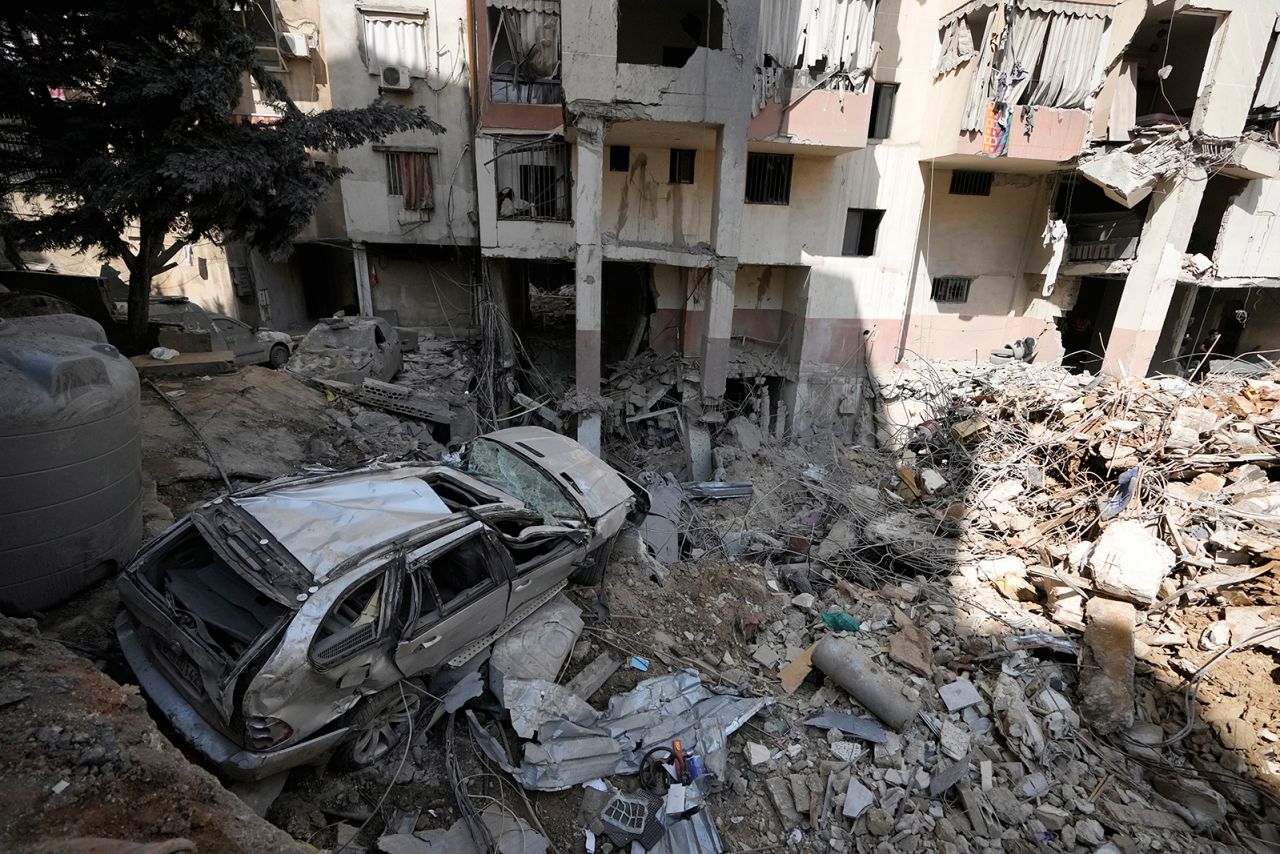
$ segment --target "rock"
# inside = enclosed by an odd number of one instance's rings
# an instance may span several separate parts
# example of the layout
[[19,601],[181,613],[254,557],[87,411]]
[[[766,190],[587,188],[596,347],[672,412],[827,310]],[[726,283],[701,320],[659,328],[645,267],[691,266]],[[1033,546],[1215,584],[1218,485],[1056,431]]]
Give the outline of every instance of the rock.
[[856,779],[851,779],[846,794],[842,811],[845,816],[852,819],[856,819],[872,806],[874,799],[873,793],[869,789]]
[[943,719],[939,740],[942,753],[954,760],[958,760],[969,753],[971,740],[969,733],[949,720]]
[[763,436],[758,425],[753,421],[741,415],[730,420],[726,426],[726,431],[729,435],[730,443],[749,453],[754,453],[760,451],[763,441]]
[[1105,841],[1105,831],[1101,824],[1095,819],[1083,819],[1074,825],[1076,839],[1091,845],[1102,845]]
[[873,808],[867,814],[867,829],[869,833],[875,836],[886,836],[892,832],[893,828],[893,821],[890,815],[884,810],[880,808]]
[[1096,542],[1089,559],[1095,587],[1098,591],[1146,605],[1155,603],[1162,582],[1172,570],[1176,561],[1174,552],[1136,521],[1124,520],[1111,524]]
[[797,825],[802,818],[796,808],[791,789],[787,781],[779,777],[771,777],[765,781],[766,788],[775,807],[785,826],[790,827]]
[[980,561],[977,565],[978,575],[982,580],[993,581],[1007,575],[1013,575],[1021,577],[1026,575],[1026,566],[1023,560],[1011,555],[998,558],[989,559]]
[[748,742],[745,747],[744,752],[750,765],[754,767],[769,761],[771,757],[771,752],[766,746],[753,742]]
[[959,711],[967,707],[976,705],[982,702],[982,697],[973,684],[967,679],[959,679],[954,682],[941,686],[938,690],[948,710],[952,712]]
[[1128,729],[1134,721],[1134,623],[1137,610],[1130,603],[1095,597],[1087,603],[1087,625],[1082,644],[1079,686],[1081,716],[1100,733],[1105,734]]
[[1072,817],[1068,812],[1058,807],[1048,804],[1043,804],[1035,808],[1034,816],[1050,831],[1058,833]]
[[800,593],[791,600],[792,605],[803,610],[811,610],[814,606],[816,600],[813,594],[809,593]]

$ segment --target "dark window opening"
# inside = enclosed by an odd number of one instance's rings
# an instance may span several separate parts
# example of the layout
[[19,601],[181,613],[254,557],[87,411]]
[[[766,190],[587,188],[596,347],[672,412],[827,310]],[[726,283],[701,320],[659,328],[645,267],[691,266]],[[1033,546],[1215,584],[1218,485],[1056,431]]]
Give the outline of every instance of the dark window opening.
[[893,83],[877,83],[874,88],[871,108],[869,138],[874,139],[887,139],[891,133],[895,102],[899,84]]
[[1065,221],[1068,231],[1066,261],[1106,261],[1135,258],[1150,199],[1143,199],[1132,209],[1127,209],[1109,198],[1102,189],[1073,171],[1060,176],[1055,196],[1054,216]]
[[[447,615],[495,585],[488,568],[488,557],[482,540],[474,537],[431,559],[424,574],[429,578],[431,596],[424,595],[421,609],[424,614],[437,608]],[[422,567],[415,567],[416,572],[422,573]]]
[[951,174],[949,193],[959,195],[971,195],[990,196],[994,173],[987,171],[955,170]]
[[747,164],[745,202],[751,204],[764,204],[785,205],[789,204],[793,164],[793,155],[749,152]]
[[696,151],[691,149],[671,149],[669,165],[669,183],[676,184],[694,184],[694,168]]
[[885,211],[876,209],[863,209],[849,208],[847,212],[842,253],[846,256],[874,256],[878,229]]
[[1189,254],[1201,254],[1211,259],[1215,256],[1219,234],[1228,211],[1237,198],[1248,186],[1248,180],[1224,175],[1213,175],[1208,179],[1191,233],[1187,250]]
[[724,25],[724,12],[719,2],[700,0],[618,0],[617,62],[672,67],[684,67],[699,46],[717,50],[721,48]]
[[630,147],[623,145],[611,145],[609,151],[609,167],[610,171],[621,172],[628,172],[630,169]]
[[973,280],[971,277],[943,276],[932,279],[931,300],[941,303],[964,303],[968,301],[969,291]]

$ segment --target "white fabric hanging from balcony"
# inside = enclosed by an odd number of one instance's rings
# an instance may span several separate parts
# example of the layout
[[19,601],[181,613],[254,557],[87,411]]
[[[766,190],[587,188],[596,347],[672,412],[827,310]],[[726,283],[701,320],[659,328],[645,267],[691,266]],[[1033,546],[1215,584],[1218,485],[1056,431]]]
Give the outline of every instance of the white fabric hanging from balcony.
[[[1280,36],[1273,36],[1271,40],[1269,61],[1262,75],[1253,104],[1254,108],[1273,108],[1280,107]],[[1275,29],[1280,34],[1280,19],[1278,18]]]
[[425,77],[428,70],[427,50],[423,18],[364,13],[364,43],[368,70],[375,73],[385,66],[406,66],[412,76]]
[[817,64],[825,58],[827,72],[840,68],[849,71],[867,69],[873,61],[872,45],[876,0],[761,0],[759,24],[759,49],[758,64],[763,67],[765,55],[771,56],[775,64],[784,67],[807,67]]
[[979,50],[977,61],[972,64],[973,74],[961,121],[960,131],[981,131],[988,104],[991,99],[992,89],[992,75],[991,70],[995,53],[993,45],[998,26],[1002,25],[999,10],[993,10],[987,19]]
[[960,17],[946,26],[940,31],[941,47],[939,59],[934,69],[935,75],[939,76],[953,70],[969,60],[977,53],[967,21]]

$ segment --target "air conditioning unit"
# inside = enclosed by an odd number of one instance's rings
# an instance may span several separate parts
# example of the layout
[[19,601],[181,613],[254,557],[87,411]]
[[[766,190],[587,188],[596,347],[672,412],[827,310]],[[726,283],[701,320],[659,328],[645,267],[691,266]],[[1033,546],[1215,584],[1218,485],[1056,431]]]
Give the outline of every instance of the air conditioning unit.
[[309,40],[306,34],[298,32],[284,32],[278,34],[278,45],[281,53],[287,56],[299,58],[309,58],[310,49]]
[[381,89],[408,91],[411,87],[411,80],[409,67],[404,66],[383,66],[380,73]]

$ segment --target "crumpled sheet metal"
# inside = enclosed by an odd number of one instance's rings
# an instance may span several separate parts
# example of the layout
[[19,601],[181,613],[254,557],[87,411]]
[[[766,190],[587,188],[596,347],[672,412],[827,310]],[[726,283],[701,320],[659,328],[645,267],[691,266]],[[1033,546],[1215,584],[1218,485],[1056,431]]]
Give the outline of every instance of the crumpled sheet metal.
[[[549,707],[525,705],[512,711],[513,719],[518,713],[527,732],[529,722],[541,718],[537,742],[527,744],[520,767],[511,772],[524,787],[544,791],[559,791],[605,775],[638,773],[645,752],[656,745],[669,745],[673,739],[680,738],[686,750],[702,755],[710,773],[723,777],[727,766],[727,737],[774,700],[769,697],[752,698],[715,692],[703,684],[696,670],[685,670],[645,680],[631,691],[611,698],[607,710],[588,720],[577,706],[571,717],[557,716]],[[561,702],[559,692],[546,691],[547,703]]]
[[543,724],[553,720],[562,720],[587,725],[594,723],[599,713],[582,699],[564,687],[543,679],[524,679],[509,676],[502,681],[503,688],[501,695],[503,704],[511,716],[513,728],[523,738],[533,738]]
[[505,697],[504,680],[508,678],[554,682],[564,663],[568,658],[584,628],[580,608],[561,593],[518,624],[495,644],[489,663],[490,682],[495,696]]

